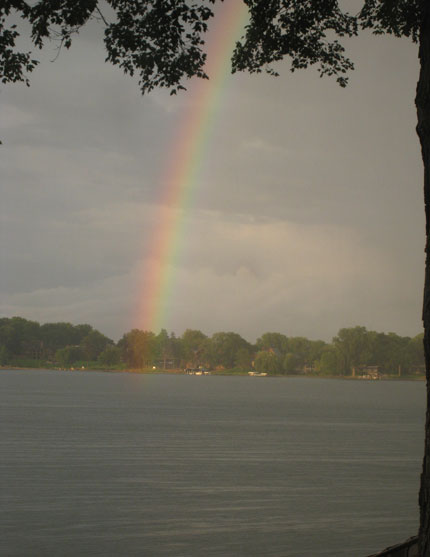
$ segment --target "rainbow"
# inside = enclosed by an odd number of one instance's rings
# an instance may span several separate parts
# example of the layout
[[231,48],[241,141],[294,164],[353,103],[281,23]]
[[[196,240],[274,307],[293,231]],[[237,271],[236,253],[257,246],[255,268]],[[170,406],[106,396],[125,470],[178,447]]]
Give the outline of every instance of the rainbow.
[[167,171],[161,181],[163,187],[159,200],[160,211],[152,238],[151,253],[146,262],[139,297],[141,301],[137,309],[138,313],[136,321],[140,329],[157,332],[164,326],[173,284],[175,264],[180,254],[180,249],[187,210],[191,207],[194,193],[197,187],[199,172],[206,157],[208,143],[213,131],[215,118],[225,89],[225,82],[230,73],[230,60],[234,45],[246,23],[247,9],[241,0],[228,0],[220,8],[214,19],[215,26],[208,42],[206,72],[210,80],[199,80],[198,86],[193,90],[190,109],[179,127],[173,147],[167,158]]

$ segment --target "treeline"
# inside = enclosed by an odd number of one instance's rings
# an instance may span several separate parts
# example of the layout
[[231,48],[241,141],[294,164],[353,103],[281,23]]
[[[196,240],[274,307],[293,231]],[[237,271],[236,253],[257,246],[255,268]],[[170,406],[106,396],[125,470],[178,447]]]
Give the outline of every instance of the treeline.
[[371,373],[398,375],[422,373],[424,369],[423,336],[403,337],[393,333],[379,333],[360,326],[341,329],[331,343],[299,337],[291,337],[275,332],[266,332],[253,345],[235,332],[218,332],[209,337],[199,330],[187,329],[180,338],[163,329],[159,334],[135,329],[127,333],[116,343],[89,325],[73,325],[69,323],[50,323],[42,324],[19,317],[0,318],[0,364],[27,367],[55,366],[59,367],[124,368],[142,369],[147,368],[169,369],[202,368],[223,370],[248,371],[252,369],[271,374],[294,374],[309,373],[325,375],[351,375]]
[[0,318],[0,365],[14,365],[27,367],[32,366],[38,367],[42,364],[55,364],[70,365],[78,361],[96,361],[112,348],[116,349],[114,342],[88,324],[74,325],[65,322],[40,324],[20,317]]

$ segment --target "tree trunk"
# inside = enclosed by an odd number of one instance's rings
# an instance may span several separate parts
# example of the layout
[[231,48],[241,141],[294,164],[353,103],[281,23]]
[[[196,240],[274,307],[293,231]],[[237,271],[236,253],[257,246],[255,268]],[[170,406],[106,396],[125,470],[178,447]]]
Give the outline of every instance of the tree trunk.
[[426,257],[423,310],[424,338],[424,348],[426,367],[427,393],[427,406],[425,432],[425,444],[419,501],[420,512],[419,548],[421,557],[430,557],[430,4],[429,0],[423,0],[422,5],[423,15],[421,25],[419,55],[421,67],[416,96],[417,115],[418,119],[417,130],[421,145],[424,168],[424,193],[426,224]]

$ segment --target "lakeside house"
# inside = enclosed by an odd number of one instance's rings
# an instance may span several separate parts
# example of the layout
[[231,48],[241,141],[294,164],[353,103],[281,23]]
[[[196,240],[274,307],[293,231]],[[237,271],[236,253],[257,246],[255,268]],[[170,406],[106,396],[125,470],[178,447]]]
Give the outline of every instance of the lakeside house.
[[377,380],[382,378],[383,374],[380,371],[380,365],[360,365],[362,366],[352,367],[352,377],[357,377],[357,378]]

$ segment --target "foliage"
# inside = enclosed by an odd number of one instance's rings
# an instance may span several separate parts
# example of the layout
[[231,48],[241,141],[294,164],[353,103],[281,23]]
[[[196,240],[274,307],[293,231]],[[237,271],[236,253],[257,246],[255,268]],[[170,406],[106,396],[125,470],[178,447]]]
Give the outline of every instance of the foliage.
[[310,361],[310,357],[311,341],[304,337],[293,337],[289,339],[289,353],[295,354],[296,362],[296,366],[302,367]]
[[233,368],[236,363],[238,352],[242,349],[249,350],[252,346],[238,334],[233,332],[216,332],[211,338],[208,344],[207,357],[211,366],[221,366],[225,368]]
[[365,327],[359,326],[351,328],[344,328],[340,329],[337,336],[333,339],[333,343],[339,354],[341,359],[342,370],[344,374],[350,374],[355,366],[366,363],[369,359],[371,355],[371,340]]
[[162,329],[156,338],[155,350],[154,357],[163,362],[163,368],[166,368],[166,364],[167,360],[176,360],[180,359],[181,355],[181,348],[179,340],[176,337],[174,333],[169,336],[166,330]]
[[339,351],[333,346],[324,348],[319,361],[319,373],[323,375],[339,375],[341,370],[340,367],[341,364]]
[[137,329],[133,329],[128,333],[126,333],[118,343],[118,345],[122,352],[122,357],[128,366],[134,368],[142,368],[150,366],[154,358],[156,343],[156,337],[154,333],[146,331],[142,331]]
[[[17,44],[20,34],[16,21],[18,17],[30,26],[30,38],[35,47],[41,49],[47,41],[58,41],[58,48],[70,48],[73,38],[88,21],[95,20],[104,25],[104,41],[107,55],[106,60],[120,67],[127,75],[139,74],[139,87],[143,94],[159,87],[167,87],[172,94],[185,87],[185,81],[193,76],[207,78],[204,68],[206,57],[204,50],[204,37],[213,14],[214,0],[189,1],[185,0],[152,0],[146,1],[108,0],[109,18],[101,12],[106,6],[97,0],[42,0],[31,4],[22,0],[3,0],[0,6],[0,71],[3,83],[24,82],[29,85],[28,76],[39,64],[30,52],[19,51]],[[315,65],[321,75],[333,75],[341,86],[345,86],[348,79],[346,75],[354,67],[338,39],[357,35],[360,29],[370,29],[377,34],[387,33],[418,40],[424,2],[420,0],[365,0],[359,14],[352,15],[342,10],[337,0],[244,0],[250,14],[243,39],[237,43],[232,60],[232,71],[260,72],[264,68],[269,74],[278,75],[272,65],[287,56],[291,59],[291,71]]]
[[121,350],[116,346],[112,345],[108,345],[104,350],[104,351],[99,354],[98,359],[99,363],[105,366],[115,366],[119,364],[121,360]]
[[9,360],[10,362],[10,357],[7,349],[5,345],[0,345],[0,365],[4,365],[8,363]]
[[83,353],[79,346],[67,346],[67,347],[57,350],[55,357],[58,363],[63,367],[67,367],[74,364],[79,361],[83,359]]
[[346,73],[353,68],[352,62],[344,55],[345,49],[336,39],[330,40],[328,36],[352,36],[357,34],[358,28],[357,18],[341,11],[336,0],[291,0],[287,3],[280,0],[245,0],[250,12],[250,22],[247,27],[244,41],[238,44],[233,59],[233,69],[260,73],[263,66],[270,75],[278,75],[270,64],[283,59],[287,54],[291,59],[291,71],[317,64],[320,75],[335,75],[340,86],[345,86],[347,82]]
[[320,360],[321,357],[327,345],[324,341],[317,340],[315,341],[309,341],[308,349],[307,354],[307,362],[310,364],[316,361]]
[[205,0],[190,3],[185,0],[155,0],[147,1],[107,0],[113,21],[108,21],[101,10],[98,0],[42,0],[31,5],[22,0],[4,0],[0,6],[0,67],[3,83],[22,81],[29,83],[26,74],[33,71],[39,61],[32,58],[31,52],[17,51],[17,40],[20,34],[15,23],[8,25],[8,16],[18,16],[29,24],[31,40],[37,48],[42,48],[47,40],[57,40],[59,47],[70,48],[73,36],[91,19],[96,19],[105,25],[104,41],[107,54],[106,60],[119,67],[128,75],[139,74],[142,93],[150,91],[155,87],[168,87],[173,94],[179,89],[184,89],[183,81],[193,76],[207,78],[203,68],[207,56],[202,49],[204,42],[202,37],[207,29],[209,19],[214,15],[210,7],[214,0]]
[[10,318],[4,318],[0,319],[0,344],[4,346],[6,350],[9,354],[20,354],[35,357],[40,339],[40,325],[36,322],[27,320],[20,317],[14,317]]
[[68,346],[78,345],[82,342],[83,338],[89,334],[92,329],[91,325],[79,325],[75,326],[70,323],[61,322],[59,323],[47,323],[40,326],[40,336],[43,349],[43,356],[47,358],[52,358],[58,349]]
[[359,327],[341,329],[331,344],[302,337],[288,337],[277,332],[263,333],[254,347],[236,332],[217,332],[209,338],[201,331],[188,329],[179,338],[163,329],[157,336],[152,332],[134,329],[124,335],[116,345],[107,337],[89,325],[73,325],[65,322],[40,324],[20,317],[0,318],[0,365],[26,366],[34,367],[49,366],[55,361],[65,368],[78,362],[84,365],[118,366],[122,362],[130,368],[161,367],[204,367],[232,369],[239,371],[250,371],[253,360],[255,369],[269,373],[309,373],[311,369],[322,374],[351,374],[353,366],[377,365],[381,372],[388,374],[404,374],[420,372],[424,362],[422,333],[414,337],[403,337],[393,333],[380,333]]
[[99,356],[112,342],[111,340],[99,332],[99,331],[93,330],[84,338],[83,338],[80,344],[84,355],[85,359],[91,361],[97,360]]
[[241,371],[245,371],[250,370],[252,366],[253,354],[250,348],[241,347],[237,350],[235,358],[235,367]]
[[207,352],[207,340],[208,338],[205,334],[198,330],[186,329],[181,338],[181,342],[182,350],[181,349],[182,356],[186,364],[190,364],[193,368],[199,365],[202,358]]
[[278,355],[271,351],[266,351],[262,350],[264,351],[259,351],[256,355],[254,363],[255,370],[259,372],[263,372],[271,374],[277,374],[282,373],[283,369],[282,362]]
[[364,5],[359,14],[359,19],[362,29],[370,28],[376,34],[382,34],[386,33],[401,37],[401,36],[410,37],[417,43],[421,18],[421,8],[419,0],[365,0]]
[[296,354],[292,352],[288,352],[285,356],[283,363],[283,368],[286,373],[293,374],[297,373],[300,368],[299,369],[300,363],[300,357]]
[[29,81],[26,74],[32,72],[39,62],[31,57],[31,52],[21,52],[16,50],[16,42],[20,35],[17,29],[17,25],[14,23],[7,27],[7,17],[16,10],[21,12],[22,17],[25,17],[29,10],[25,2],[10,0],[3,0],[0,10],[0,74],[2,83],[25,82],[29,87]]
[[265,332],[261,337],[257,339],[256,346],[258,350],[266,350],[271,349],[276,350],[283,355],[287,353],[288,349],[288,339],[286,335],[280,333],[274,332]]
[[183,0],[170,1],[162,0],[153,0],[149,2],[130,2],[126,0],[110,0],[110,4],[116,13],[117,22],[108,24],[105,31],[105,45],[108,53],[107,60],[123,69],[126,74],[133,75],[136,71],[140,73],[140,84],[142,92],[150,91],[156,87],[169,87],[172,93],[176,93],[177,88],[183,89],[182,80],[193,76],[207,77],[203,70],[206,57],[201,48],[204,43],[202,36],[207,29],[207,22],[213,15],[213,11],[203,2],[190,4]]

